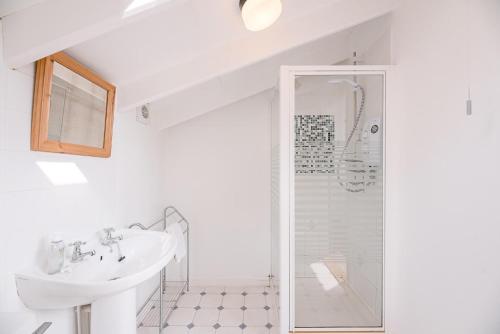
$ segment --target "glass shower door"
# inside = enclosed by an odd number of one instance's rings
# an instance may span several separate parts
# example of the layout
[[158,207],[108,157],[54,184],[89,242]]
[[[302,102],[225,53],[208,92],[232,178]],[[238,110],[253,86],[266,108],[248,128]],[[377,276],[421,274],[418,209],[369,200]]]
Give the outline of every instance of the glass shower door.
[[293,77],[293,85],[289,85],[293,100],[290,105],[290,160],[294,162],[290,174],[292,188],[290,229],[292,253],[290,257],[291,304],[290,315],[292,327],[297,329],[352,328],[383,329],[383,287],[384,251],[383,242],[384,220],[384,171],[384,74],[380,72],[343,71],[303,72],[298,71]]

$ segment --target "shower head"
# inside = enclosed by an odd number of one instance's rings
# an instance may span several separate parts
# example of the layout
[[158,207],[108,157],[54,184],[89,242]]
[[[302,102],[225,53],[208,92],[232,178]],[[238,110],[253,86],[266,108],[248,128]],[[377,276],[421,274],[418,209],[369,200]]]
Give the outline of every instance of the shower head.
[[336,79],[328,81],[329,84],[333,84],[346,83],[350,84],[355,89],[359,89],[360,87],[360,85],[352,80],[348,79]]

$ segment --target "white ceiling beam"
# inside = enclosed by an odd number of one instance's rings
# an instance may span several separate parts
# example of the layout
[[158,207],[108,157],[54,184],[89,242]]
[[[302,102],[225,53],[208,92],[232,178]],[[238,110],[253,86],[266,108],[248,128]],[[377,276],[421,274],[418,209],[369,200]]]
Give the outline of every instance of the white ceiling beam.
[[142,104],[154,101],[245,67],[280,53],[351,27],[388,13],[395,9],[400,1],[396,0],[345,0],[343,1],[332,1],[331,5],[322,7],[318,10],[305,13],[303,17],[295,18],[289,21],[283,20],[279,21],[269,29],[260,33],[250,34],[248,38],[230,43],[214,49],[202,56],[166,69],[163,69],[152,75],[138,79],[132,82],[120,84],[117,95],[119,110],[128,110]]
[[45,0],[3,0],[1,1],[0,2],[0,18],[13,13],[17,11],[22,10],[29,7],[41,2]]
[[5,63],[11,68],[17,68],[26,65],[46,56],[91,39],[136,20],[141,19],[185,0],[52,0],[38,3],[32,6],[13,13],[2,18],[4,46],[4,55]]

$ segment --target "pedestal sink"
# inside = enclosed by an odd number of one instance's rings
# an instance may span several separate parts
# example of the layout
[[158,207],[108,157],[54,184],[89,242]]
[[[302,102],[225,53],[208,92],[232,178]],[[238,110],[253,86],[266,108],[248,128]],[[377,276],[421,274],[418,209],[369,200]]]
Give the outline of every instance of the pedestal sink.
[[136,328],[135,319],[136,314],[135,287],[156,274],[173,258],[177,243],[175,238],[167,233],[125,229],[114,232],[123,235],[123,240],[119,241],[120,252],[126,257],[122,261],[118,261],[118,251],[115,244],[111,253],[109,247],[102,246],[97,237],[89,240],[85,246],[85,250],[94,249],[96,254],[77,263],[70,263],[63,272],[51,275],[38,268],[31,268],[15,274],[15,278],[19,297],[28,308],[35,309],[58,309],[90,304],[92,305],[91,328],[92,334],[111,333],[130,334],[135,333]]

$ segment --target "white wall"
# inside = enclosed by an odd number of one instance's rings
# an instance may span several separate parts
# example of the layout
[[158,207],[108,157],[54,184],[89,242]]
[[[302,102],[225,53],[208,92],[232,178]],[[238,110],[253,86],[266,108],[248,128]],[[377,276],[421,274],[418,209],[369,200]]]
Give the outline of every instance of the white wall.
[[[500,2],[496,0],[448,0],[430,1],[406,0],[394,14],[393,38],[394,58],[397,67],[388,83],[388,165],[387,174],[389,182],[388,238],[389,274],[387,278],[388,297],[388,330],[397,334],[472,333],[491,334],[500,332],[500,241],[499,195],[500,179],[497,174],[500,169],[500,80]],[[466,116],[465,103],[467,96],[467,62],[469,52],[471,61],[471,92],[473,104],[473,116]],[[467,39],[468,25],[471,32]]]
[[[159,132],[135,122],[135,113],[116,113],[112,157],[107,159],[36,152],[30,152],[30,131],[33,85],[33,66],[16,71],[7,69],[0,58],[0,273],[0,334],[7,326],[7,320],[14,318],[14,312],[26,315],[25,322],[32,321],[38,325],[44,320],[53,322],[50,332],[56,334],[73,333],[73,315],[71,310],[52,312],[33,312],[26,309],[17,296],[13,274],[17,269],[41,263],[36,254],[42,238],[57,230],[67,236],[85,236],[105,226],[124,226],[136,221],[148,222],[161,215],[161,164]],[[85,184],[54,186],[36,165],[39,161],[62,162],[74,162],[89,181]]]
[[195,281],[223,284],[228,281],[235,283],[258,279],[265,279],[270,271],[270,168],[271,164],[270,109],[270,93],[266,92],[209,113],[165,130],[163,139],[164,151],[166,202],[176,206],[191,223],[192,276]]

